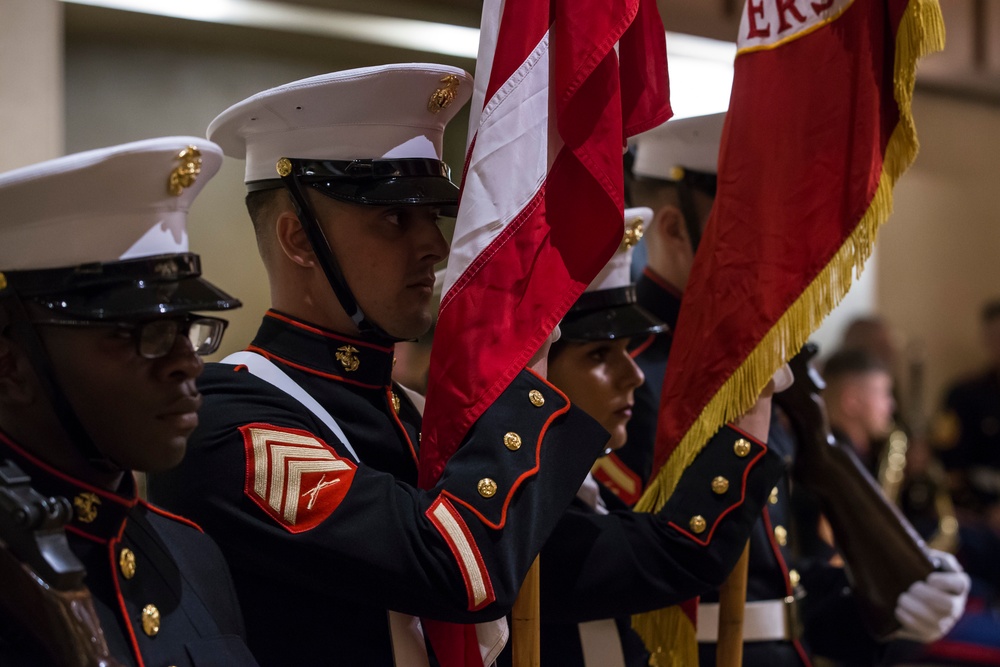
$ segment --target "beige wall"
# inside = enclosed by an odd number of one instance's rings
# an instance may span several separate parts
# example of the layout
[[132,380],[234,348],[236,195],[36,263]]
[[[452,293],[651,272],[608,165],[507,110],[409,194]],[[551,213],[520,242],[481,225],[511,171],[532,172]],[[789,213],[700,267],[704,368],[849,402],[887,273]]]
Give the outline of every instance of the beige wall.
[[0,0],[0,126],[3,138],[3,149],[0,153],[0,172],[60,156],[63,150],[63,47],[62,4],[56,0]]
[[895,191],[895,212],[883,229],[878,242],[876,305],[894,326],[903,342],[921,343],[926,355],[925,409],[935,405],[947,381],[976,368],[985,358],[978,337],[978,311],[985,299],[1000,298],[1000,105],[988,105],[925,94],[917,94],[913,109],[922,146],[914,166],[903,176]]
[[[67,152],[72,152],[146,138],[175,134],[203,136],[210,121],[228,106],[256,92],[297,79],[346,68],[398,62],[431,60],[471,68],[471,62],[435,58],[431,55],[307,39],[249,29],[216,27],[171,19],[119,15],[124,13],[67,6],[66,63],[66,120]],[[243,162],[227,159],[222,169],[195,202],[189,220],[190,248],[202,256],[206,277],[242,300],[245,307],[226,315],[231,324],[217,358],[243,347],[251,340],[270,301],[266,280],[243,203]],[[454,130],[446,139],[446,158],[457,172],[461,167],[467,118],[464,113],[452,123]]]

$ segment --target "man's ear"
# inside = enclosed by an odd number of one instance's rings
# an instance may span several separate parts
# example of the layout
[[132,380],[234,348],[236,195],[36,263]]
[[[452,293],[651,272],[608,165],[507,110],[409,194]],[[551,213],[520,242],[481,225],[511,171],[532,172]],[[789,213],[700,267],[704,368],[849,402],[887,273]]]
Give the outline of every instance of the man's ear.
[[658,227],[657,231],[662,235],[662,238],[675,242],[679,241],[685,243],[690,244],[690,239],[686,223],[682,212],[678,207],[671,205],[665,205],[658,210],[654,218],[654,224]]
[[662,245],[667,242],[672,224],[671,219],[677,217],[681,217],[680,212],[674,205],[666,204],[655,210],[653,217],[645,234],[647,243]]
[[315,265],[315,255],[300,221],[294,213],[286,210],[279,214],[274,227],[274,231],[278,243],[285,256],[294,263],[303,267],[311,267]]

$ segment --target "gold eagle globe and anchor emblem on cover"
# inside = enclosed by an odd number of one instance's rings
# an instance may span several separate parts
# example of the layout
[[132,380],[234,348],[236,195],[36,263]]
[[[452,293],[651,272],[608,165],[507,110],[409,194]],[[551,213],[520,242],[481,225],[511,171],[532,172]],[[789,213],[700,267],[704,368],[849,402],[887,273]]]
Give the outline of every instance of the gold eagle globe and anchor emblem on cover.
[[176,159],[180,160],[181,164],[173,169],[169,177],[168,186],[168,192],[174,196],[180,196],[185,188],[192,186],[201,172],[202,164],[201,151],[193,145],[187,147],[178,154]]
[[629,221],[626,226],[620,249],[627,250],[635,246],[642,238],[644,233],[643,222],[643,218],[640,216]]
[[432,93],[429,99],[427,108],[432,113],[438,113],[451,105],[455,100],[457,90],[460,84],[460,80],[457,76],[449,74],[443,77],[439,83],[444,84]]

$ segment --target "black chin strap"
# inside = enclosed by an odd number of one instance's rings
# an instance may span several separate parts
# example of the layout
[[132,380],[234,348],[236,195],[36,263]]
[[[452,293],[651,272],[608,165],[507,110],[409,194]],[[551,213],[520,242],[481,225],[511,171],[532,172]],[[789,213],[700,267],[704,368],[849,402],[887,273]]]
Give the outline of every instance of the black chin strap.
[[322,269],[333,291],[342,307],[355,324],[363,337],[390,344],[405,340],[391,335],[365,316],[346,280],[340,267],[333,254],[326,236],[318,222],[304,190],[293,173],[285,176],[281,179],[291,196],[298,218]]
[[11,317],[9,324],[13,339],[22,345],[61,426],[91,465],[102,471],[117,472],[123,469],[100,451],[83,425],[58,382],[48,353],[34,326],[30,322],[22,301],[11,289],[3,298]]

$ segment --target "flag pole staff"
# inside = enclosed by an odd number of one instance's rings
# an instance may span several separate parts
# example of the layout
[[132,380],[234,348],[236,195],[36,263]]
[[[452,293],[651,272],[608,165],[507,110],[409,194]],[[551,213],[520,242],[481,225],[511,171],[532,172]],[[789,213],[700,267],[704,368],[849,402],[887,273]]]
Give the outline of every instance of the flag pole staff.
[[511,617],[512,649],[512,667],[540,667],[540,576],[539,563],[540,557],[536,557],[525,578],[513,606]]
[[716,664],[720,667],[742,667],[743,627],[748,575],[749,541],[733,570],[719,589],[719,619]]

